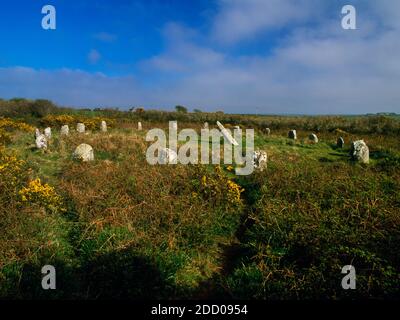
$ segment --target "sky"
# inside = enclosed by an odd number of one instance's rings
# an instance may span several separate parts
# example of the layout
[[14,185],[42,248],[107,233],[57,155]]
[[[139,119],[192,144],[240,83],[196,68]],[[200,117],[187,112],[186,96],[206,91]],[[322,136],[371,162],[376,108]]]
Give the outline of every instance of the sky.
[[[148,109],[173,109],[175,105],[186,105],[189,110],[222,111],[233,113],[284,114],[359,114],[385,112],[400,112],[400,1],[396,0],[181,0],[112,0],[3,0],[0,14],[0,98],[8,99],[17,97],[49,99],[62,106],[85,107],[113,107],[128,108],[142,106]],[[347,4],[356,7],[357,30],[342,29],[342,7]],[[56,30],[42,29],[43,5],[53,5],[56,10]]]

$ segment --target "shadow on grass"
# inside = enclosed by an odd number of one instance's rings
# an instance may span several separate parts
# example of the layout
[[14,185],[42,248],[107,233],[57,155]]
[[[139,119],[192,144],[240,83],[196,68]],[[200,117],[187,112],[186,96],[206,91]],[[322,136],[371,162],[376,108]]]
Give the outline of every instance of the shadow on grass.
[[[21,279],[15,281],[15,285],[3,299],[46,299],[50,300],[61,299],[116,299],[120,300],[131,299],[139,300],[169,298],[165,295],[173,289],[167,286],[165,280],[155,265],[146,258],[138,255],[131,249],[125,249],[98,256],[80,265],[67,265],[65,261],[50,259],[48,261],[35,264],[27,264],[23,266]],[[56,290],[44,290],[41,285],[42,277],[41,269],[46,264],[53,265],[56,270]]]

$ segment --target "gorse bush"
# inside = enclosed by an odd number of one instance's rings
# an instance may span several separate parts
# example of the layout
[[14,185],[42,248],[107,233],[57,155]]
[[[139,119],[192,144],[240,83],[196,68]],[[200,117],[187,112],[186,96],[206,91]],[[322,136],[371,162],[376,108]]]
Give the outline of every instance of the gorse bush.
[[23,122],[17,121],[15,121],[9,118],[0,117],[0,145],[5,145],[11,143],[11,136],[10,131],[16,130],[20,130],[30,132],[34,130],[35,129],[31,126]]
[[234,208],[240,208],[243,206],[243,202],[241,198],[241,193],[245,190],[233,181],[228,178],[223,172],[220,166],[216,166],[214,172],[212,173],[198,167],[200,180],[199,178],[192,180],[195,190],[192,194],[196,197],[200,196],[205,202],[217,205],[221,205],[227,208],[233,207]]
[[43,126],[55,127],[59,128],[63,125],[75,126],[78,123],[84,123],[87,130],[95,130],[100,128],[101,121],[106,120],[107,126],[111,127],[115,125],[115,120],[109,118],[95,117],[87,117],[72,115],[50,115],[45,117],[40,120],[40,124]]
[[[253,223],[243,236],[242,245],[247,254],[238,260],[236,270],[224,282],[223,286],[233,295],[240,298],[281,299],[321,299],[385,297],[399,297],[400,274],[399,270],[400,252],[400,197],[400,177],[399,172],[388,174],[359,166],[349,166],[345,164],[319,164],[303,162],[296,166],[273,166],[265,180],[259,181],[258,197],[253,206],[253,211],[249,217]],[[346,265],[355,265],[357,274],[357,291],[343,290],[341,286],[341,268]]]
[[8,100],[0,101],[0,116],[20,118],[29,118],[36,117],[40,118],[50,114],[58,113],[62,110],[55,105],[51,101],[42,99],[35,100],[21,99],[12,99]]
[[[0,139],[7,143],[0,150],[0,298],[70,298],[74,299],[119,298],[162,298],[326,299],[399,298],[400,237],[400,146],[398,142],[399,122],[395,117],[296,117],[232,115],[220,113],[188,113],[148,110],[128,113],[113,109],[81,110],[58,109],[48,114],[44,103],[40,118],[21,106],[33,106],[33,101],[15,99],[11,101],[0,101],[0,106],[17,106],[15,117],[0,119]],[[149,144],[144,140],[145,131],[137,131],[137,121],[142,121],[145,128],[157,127],[168,128],[168,120],[178,120],[180,128],[189,127],[199,131],[205,120],[212,126],[217,119],[228,127],[256,128],[255,147],[268,153],[268,168],[245,177],[234,175],[234,166],[192,165],[149,165],[144,157]],[[85,135],[73,134],[59,138],[55,133],[47,152],[39,152],[34,146],[33,126],[49,126],[56,129],[67,123],[73,127],[82,121],[92,133]],[[370,149],[370,165],[363,165],[348,162],[350,141],[363,138]],[[57,272],[57,290],[42,290],[41,285],[41,267],[46,264],[55,265]],[[94,149],[95,161],[87,163],[74,162],[70,156],[80,143],[90,144]],[[342,267],[350,264],[356,267],[357,291],[341,289]],[[109,135],[98,132],[101,120],[114,127]],[[288,143],[287,132],[289,128],[298,130],[298,140]],[[310,131],[317,132],[321,143],[311,144],[307,142]],[[336,148],[337,136],[344,136],[345,148]],[[273,130],[268,137],[264,134],[266,126]],[[14,110],[0,108],[0,112]]]
[[34,127],[30,125],[23,122],[13,120],[13,119],[8,118],[0,117],[0,130],[13,130],[11,129],[18,130],[22,130],[27,132],[31,132],[34,131]]
[[34,204],[38,205],[44,208],[48,211],[53,213],[56,212],[65,212],[63,206],[61,197],[55,192],[54,188],[46,184],[42,184],[40,179],[38,178],[34,180],[29,182],[27,187],[22,188],[19,192],[22,202],[29,205]]

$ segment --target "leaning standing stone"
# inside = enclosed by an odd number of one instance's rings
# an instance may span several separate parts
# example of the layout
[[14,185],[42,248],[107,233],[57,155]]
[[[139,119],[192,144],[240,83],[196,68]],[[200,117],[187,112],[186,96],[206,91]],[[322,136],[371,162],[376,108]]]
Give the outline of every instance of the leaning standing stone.
[[75,150],[73,154],[73,158],[77,160],[84,161],[82,162],[93,161],[94,159],[94,153],[93,149],[90,145],[86,144],[80,144]]
[[369,149],[365,142],[362,140],[357,140],[359,141],[352,142],[350,154],[351,158],[353,161],[357,161],[363,163],[369,163]]
[[296,140],[297,138],[297,134],[296,130],[290,130],[288,134],[288,136],[291,140],[292,139]]
[[78,123],[77,126],[77,132],[81,133],[85,133],[85,125],[82,123]]
[[339,148],[343,148],[344,146],[344,139],[341,137],[340,136],[337,140],[337,147]]
[[47,148],[47,139],[45,135],[44,134],[40,134],[36,139],[36,146],[39,150],[40,149],[46,150]]
[[44,130],[44,134],[48,140],[51,138],[51,129],[52,128],[48,127]]
[[67,125],[63,125],[61,128],[61,133],[59,134],[64,135],[69,135],[69,126]]
[[107,132],[107,125],[105,121],[102,121],[101,124],[100,128],[102,132]]
[[263,171],[267,166],[267,153],[264,151],[255,151],[253,154],[253,162],[254,168],[260,170],[258,171]]
[[138,122],[138,130],[142,130],[142,123],[140,122]]
[[309,136],[309,140],[314,143],[318,143],[319,140],[318,139],[317,135],[313,133]]

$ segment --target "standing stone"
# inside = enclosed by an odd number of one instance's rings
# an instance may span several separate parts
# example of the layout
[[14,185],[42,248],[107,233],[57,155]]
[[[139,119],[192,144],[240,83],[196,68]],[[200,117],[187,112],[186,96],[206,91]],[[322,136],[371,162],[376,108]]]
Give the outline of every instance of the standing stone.
[[267,153],[264,151],[255,151],[253,154],[253,162],[254,168],[260,170],[258,171],[263,171],[267,166],[267,159],[268,161]]
[[140,122],[138,122],[138,130],[142,130],[142,123]]
[[107,126],[106,121],[101,121],[101,123],[100,128],[102,132],[107,132]]
[[35,130],[35,139],[39,137],[41,134],[40,130],[37,128]]
[[338,148],[342,148],[344,147],[344,143],[345,143],[343,138],[341,137],[340,136],[337,140],[337,146]]
[[232,128],[235,130],[240,130],[241,129],[240,126],[236,125]]
[[163,148],[159,150],[158,158],[158,162],[161,164],[168,164],[176,160],[178,157],[177,153],[175,151],[168,148]]
[[359,141],[352,142],[351,147],[350,154],[351,158],[353,161],[357,161],[363,163],[369,163],[369,149],[364,140],[357,140]]
[[40,134],[36,139],[36,146],[39,150],[40,149],[46,150],[47,148],[47,139],[45,135],[44,134]]
[[69,135],[69,126],[67,125],[63,125],[61,128],[61,133],[59,134],[64,135]]
[[205,126],[202,128],[207,129],[209,128],[209,126],[208,122],[205,122],[204,125]]
[[51,129],[52,128],[48,127],[44,130],[44,134],[48,140],[51,138]]
[[291,140],[292,139],[296,140],[297,138],[297,134],[296,130],[290,130],[288,134],[288,136]]
[[269,134],[270,136],[271,132],[270,128],[266,128],[265,131],[268,136]]
[[93,149],[90,145],[86,144],[82,143],[84,144],[80,144],[75,150],[73,154],[73,158],[84,162],[91,161],[95,160],[94,159],[94,153]]
[[77,126],[76,131],[77,129],[77,132],[81,133],[85,133],[85,125],[82,123],[78,123]]
[[318,143],[319,140],[318,139],[317,135],[313,133],[309,136],[309,140],[313,142],[314,143]]
[[216,123],[224,137],[229,141],[232,145],[237,146],[239,145],[237,141],[233,138],[230,132],[218,121]]
[[172,124],[172,129],[174,130],[178,130],[177,121],[173,121],[169,122]]

